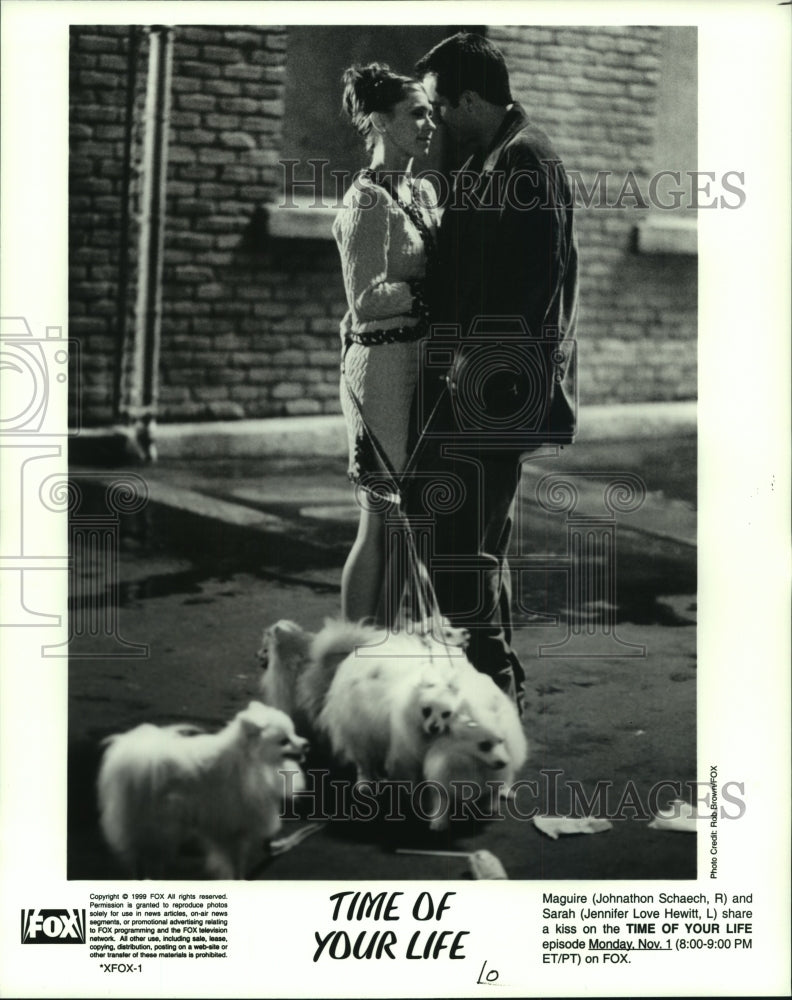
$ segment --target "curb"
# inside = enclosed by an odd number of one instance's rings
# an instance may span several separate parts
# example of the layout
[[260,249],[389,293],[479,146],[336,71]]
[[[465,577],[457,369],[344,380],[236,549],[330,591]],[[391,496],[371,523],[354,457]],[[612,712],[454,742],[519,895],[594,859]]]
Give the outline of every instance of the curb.
[[[154,435],[158,459],[199,459],[256,457],[343,456],[347,450],[347,439],[343,416],[331,415],[157,425]],[[576,443],[593,443],[695,436],[697,429],[697,405],[695,401],[594,405],[581,408]],[[78,462],[113,461],[130,457],[130,433],[124,428],[105,427],[80,430],[70,441],[70,458]]]

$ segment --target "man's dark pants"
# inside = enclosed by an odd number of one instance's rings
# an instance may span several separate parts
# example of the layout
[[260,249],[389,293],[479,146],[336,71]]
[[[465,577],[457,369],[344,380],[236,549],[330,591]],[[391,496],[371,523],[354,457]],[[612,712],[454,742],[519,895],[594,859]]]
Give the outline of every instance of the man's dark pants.
[[[407,512],[415,527],[428,531],[429,552],[424,553],[441,610],[452,625],[470,630],[469,659],[478,670],[490,677],[521,706],[524,672],[510,644],[512,636],[510,572],[506,555],[511,535],[514,503],[522,466],[513,450],[499,450],[491,444],[467,443],[456,435],[434,438],[430,433],[419,445],[417,466],[407,493]],[[446,485],[453,493],[452,499],[444,495]],[[433,490],[440,500],[432,503]]]

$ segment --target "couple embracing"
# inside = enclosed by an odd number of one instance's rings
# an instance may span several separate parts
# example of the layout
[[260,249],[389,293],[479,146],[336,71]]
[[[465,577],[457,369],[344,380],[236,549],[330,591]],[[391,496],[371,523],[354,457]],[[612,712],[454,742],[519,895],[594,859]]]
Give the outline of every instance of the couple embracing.
[[[355,177],[334,224],[348,305],[342,324],[341,400],[350,439],[349,477],[357,486],[361,522],[342,575],[342,612],[349,621],[367,618],[388,625],[383,584],[387,574],[387,521],[394,511],[423,526],[430,519],[428,569],[440,609],[451,625],[469,629],[468,659],[521,706],[524,672],[511,646],[511,585],[507,555],[522,458],[542,445],[571,443],[575,430],[575,336],[578,274],[571,193],[563,167],[545,135],[512,98],[507,68],[499,50],[483,37],[464,32],[443,40],[417,63],[416,78],[402,76],[377,63],[345,73],[344,109],[367,145],[370,164]],[[467,155],[439,205],[436,188],[419,170],[437,128],[446,128],[453,146]],[[427,510],[427,486],[449,490],[452,501]]]

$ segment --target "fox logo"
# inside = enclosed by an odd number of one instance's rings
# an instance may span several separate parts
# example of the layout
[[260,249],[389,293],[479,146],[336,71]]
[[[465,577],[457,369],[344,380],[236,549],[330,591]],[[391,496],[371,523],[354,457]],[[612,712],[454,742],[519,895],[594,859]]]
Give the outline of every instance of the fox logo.
[[26,944],[84,944],[86,940],[85,932],[86,926],[84,909],[52,908],[54,909],[29,909],[21,911],[21,943]]

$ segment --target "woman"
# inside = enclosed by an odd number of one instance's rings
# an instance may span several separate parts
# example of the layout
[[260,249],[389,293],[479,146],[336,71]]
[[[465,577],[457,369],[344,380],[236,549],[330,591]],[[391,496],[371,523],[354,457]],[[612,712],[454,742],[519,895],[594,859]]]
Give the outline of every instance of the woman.
[[418,81],[391,72],[387,66],[373,64],[345,72],[343,107],[357,131],[364,137],[370,158],[368,167],[356,175],[333,226],[339,248],[348,307],[340,328],[343,344],[341,400],[348,430],[350,452],[349,477],[357,485],[360,519],[357,536],[342,573],[342,612],[348,620],[372,619],[387,624],[381,601],[385,569],[385,521],[390,503],[399,502],[383,468],[398,476],[406,466],[410,412],[419,372],[419,340],[427,333],[426,310],[422,294],[438,224],[436,201],[431,183],[412,180],[413,158],[426,156],[435,127],[430,102]]

